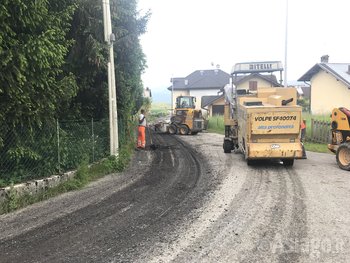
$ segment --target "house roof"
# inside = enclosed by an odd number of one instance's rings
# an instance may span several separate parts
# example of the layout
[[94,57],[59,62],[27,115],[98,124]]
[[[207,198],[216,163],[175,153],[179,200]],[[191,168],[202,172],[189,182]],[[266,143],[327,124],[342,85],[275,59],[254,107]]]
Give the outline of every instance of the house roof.
[[301,77],[297,80],[300,81],[310,81],[313,76],[321,70],[323,70],[331,74],[338,80],[342,82],[349,88],[350,88],[350,75],[349,71],[350,67],[350,63],[319,63],[317,64],[316,64],[310,69]]
[[302,89],[303,95],[305,98],[310,98],[311,96],[311,90],[310,86],[301,86],[300,88]]
[[[233,77],[233,84],[236,86],[246,81],[248,81],[253,78],[259,78],[263,79],[268,82],[275,87],[280,87],[284,86],[280,84],[277,80],[276,76],[272,74],[267,74],[251,73],[253,74],[243,75],[237,75]],[[224,90],[224,86],[220,91],[223,92]]]
[[214,103],[216,101],[224,97],[224,95],[222,94],[220,95],[204,96],[201,97],[201,108],[203,108],[209,105]]
[[186,77],[184,78],[173,78],[172,80],[173,86],[168,87],[168,90],[172,90],[172,88],[175,90],[182,90],[205,89],[222,89],[225,85],[229,83],[230,75],[227,73],[219,69],[213,70],[199,70],[195,71]]
[[253,78],[261,78],[270,83],[274,86],[278,86],[276,87],[282,86],[277,80],[276,76],[272,74],[268,74],[267,76],[266,74],[252,73],[254,74],[244,75],[233,77],[233,82],[236,86],[246,81],[248,81]]

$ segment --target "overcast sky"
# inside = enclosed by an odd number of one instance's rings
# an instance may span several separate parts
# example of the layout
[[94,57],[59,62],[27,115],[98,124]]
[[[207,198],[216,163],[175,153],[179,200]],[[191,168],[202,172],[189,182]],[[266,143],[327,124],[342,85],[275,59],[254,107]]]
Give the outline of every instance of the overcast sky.
[[[234,63],[257,61],[281,61],[285,65],[286,0],[143,0],[139,0],[139,10],[143,13],[150,9],[152,14],[148,24],[147,33],[141,37],[141,43],[147,58],[148,67],[143,77],[144,86],[151,88],[153,93],[164,90],[171,85],[170,77],[185,77],[196,70],[207,69],[213,69],[213,63],[229,74]],[[288,39],[288,53],[287,67],[288,81],[296,80],[315,64],[319,62],[322,55],[329,54],[331,63],[350,63],[350,38],[349,29],[350,23],[349,16],[350,0],[289,0]]]

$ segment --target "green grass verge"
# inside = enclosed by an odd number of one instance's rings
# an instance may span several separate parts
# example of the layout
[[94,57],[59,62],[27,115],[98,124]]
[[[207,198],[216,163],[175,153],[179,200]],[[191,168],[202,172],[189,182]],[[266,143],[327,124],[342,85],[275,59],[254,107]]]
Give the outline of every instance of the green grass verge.
[[167,103],[156,103],[152,102],[151,106],[150,111],[160,112],[163,111],[161,112],[166,112],[170,110],[171,109],[171,105]]
[[35,195],[31,195],[27,194],[21,196],[17,196],[14,191],[9,191],[9,198],[5,201],[0,204],[0,214],[7,213],[24,207],[32,204],[38,202],[45,200],[63,193],[80,189],[87,185],[87,184],[104,176],[108,174],[119,172],[123,171],[129,163],[131,155],[133,151],[134,145],[133,143],[129,143],[120,149],[119,155],[118,157],[112,156],[98,163],[88,166],[87,162],[83,162],[78,169],[75,177],[68,181],[64,182],[57,186],[46,190],[41,193]]
[[224,120],[223,116],[217,115],[216,116],[210,117],[208,119],[208,124],[207,131],[209,132],[221,134],[225,135],[224,134],[225,128],[224,124]]
[[169,104],[165,103],[154,103],[152,102],[149,112],[149,116],[148,116],[150,121],[153,121],[158,118],[168,116],[170,113],[171,106]]
[[326,121],[330,122],[331,118],[330,116],[331,114],[332,113],[320,115],[311,115],[313,114],[303,112],[302,114],[302,118],[306,120],[307,122],[307,124],[311,124],[311,119],[313,119],[321,121]]
[[305,142],[304,145],[304,146],[307,152],[308,151],[323,153],[327,153],[332,154],[332,152],[328,149],[326,144],[322,144],[309,142]]

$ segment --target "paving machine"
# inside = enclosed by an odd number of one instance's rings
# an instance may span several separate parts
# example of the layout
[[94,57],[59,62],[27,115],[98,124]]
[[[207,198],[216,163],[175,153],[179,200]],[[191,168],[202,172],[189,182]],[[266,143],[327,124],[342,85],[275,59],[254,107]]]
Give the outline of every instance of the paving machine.
[[223,146],[225,154],[237,149],[242,152],[249,166],[254,160],[263,159],[277,159],[282,160],[285,166],[292,166],[295,159],[300,159],[305,158],[303,155],[303,145],[300,138],[302,115],[302,108],[296,104],[296,88],[258,88],[256,93],[252,94],[240,91],[235,95],[234,104],[225,104],[225,113],[224,117],[225,125],[225,136]]
[[196,98],[192,96],[179,96],[176,99],[175,115],[170,118],[171,123],[168,128],[168,132],[171,134],[175,134],[177,133],[183,135],[192,134],[193,136],[204,129],[204,119],[201,110],[195,110],[195,104]]
[[331,127],[332,139],[331,144],[328,144],[328,149],[336,154],[336,160],[339,167],[344,170],[350,171],[350,112],[347,108],[342,107],[333,109],[331,117]]

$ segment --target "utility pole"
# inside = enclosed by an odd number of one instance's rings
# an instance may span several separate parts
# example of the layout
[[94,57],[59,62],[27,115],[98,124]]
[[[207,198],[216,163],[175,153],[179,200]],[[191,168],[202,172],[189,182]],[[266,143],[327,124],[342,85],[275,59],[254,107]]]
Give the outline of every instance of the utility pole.
[[288,49],[288,21],[289,5],[288,0],[286,0],[286,13],[285,30],[285,62],[284,79],[284,87],[288,87],[287,78],[287,72],[288,64],[287,66]]
[[119,146],[118,141],[118,125],[117,110],[116,87],[115,75],[114,60],[114,53],[113,44],[115,40],[115,36],[112,32],[112,28],[110,8],[110,0],[102,0],[103,10],[104,32],[104,37],[109,47],[108,75],[108,83],[109,105],[109,115],[110,137],[110,155],[118,155]]
[[173,77],[172,75],[171,81],[172,85],[171,100],[171,116],[175,115],[174,114],[174,84]]

